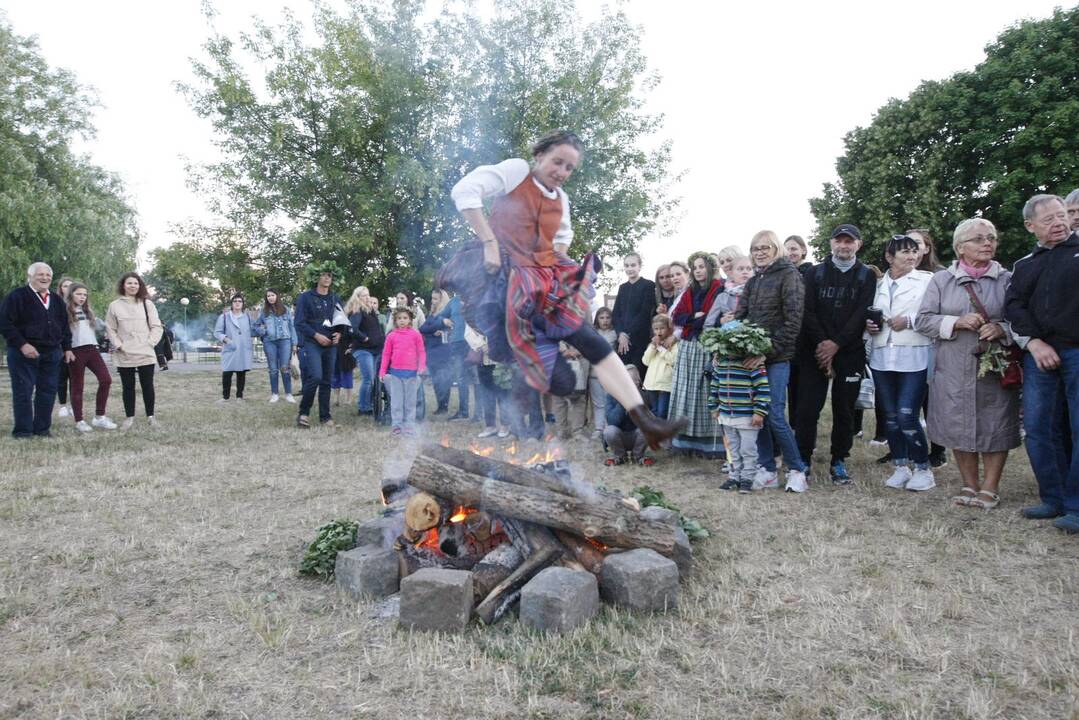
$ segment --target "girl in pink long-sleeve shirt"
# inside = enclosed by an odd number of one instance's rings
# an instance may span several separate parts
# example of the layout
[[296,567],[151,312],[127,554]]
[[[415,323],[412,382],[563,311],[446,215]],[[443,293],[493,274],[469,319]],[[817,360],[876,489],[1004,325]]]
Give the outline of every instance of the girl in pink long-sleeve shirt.
[[417,394],[420,373],[426,372],[426,354],[421,334],[411,326],[413,314],[410,308],[397,308],[393,315],[395,327],[386,338],[382,354],[379,376],[390,394],[392,430],[394,435],[414,434]]

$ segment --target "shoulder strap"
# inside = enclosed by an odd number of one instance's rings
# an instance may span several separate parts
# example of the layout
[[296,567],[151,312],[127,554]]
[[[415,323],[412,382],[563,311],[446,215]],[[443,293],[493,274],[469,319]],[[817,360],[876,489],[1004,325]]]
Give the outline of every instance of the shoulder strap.
[[151,328],[148,313],[147,300],[144,299],[143,302],[144,312],[148,329],[149,331]]
[[978,313],[984,317],[986,321],[990,321],[990,316],[976,294],[973,287],[973,283],[964,283],[963,287],[970,297],[971,301]]

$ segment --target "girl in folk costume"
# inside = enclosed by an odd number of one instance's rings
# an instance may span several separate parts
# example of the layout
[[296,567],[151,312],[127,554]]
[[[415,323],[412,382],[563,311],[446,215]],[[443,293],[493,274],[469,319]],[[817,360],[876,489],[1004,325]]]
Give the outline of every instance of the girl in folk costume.
[[715,262],[708,253],[698,252],[690,257],[692,280],[674,310],[674,325],[681,329],[681,340],[672,385],[669,415],[671,419],[682,418],[689,426],[673,442],[673,448],[711,458],[724,458],[725,452],[720,429],[709,411],[708,404],[712,354],[699,344],[698,338],[705,327],[706,319],[723,288],[723,283],[715,278],[716,271]]
[[[110,387],[112,381],[107,367],[98,350],[97,331],[104,328],[104,323],[96,317],[90,306],[86,286],[73,282],[67,292],[67,311],[72,334],[72,350],[73,358],[69,363],[72,407],[77,429],[82,432],[91,432],[92,428],[113,429],[117,427],[105,414]],[[97,379],[98,385],[95,401],[95,413],[90,424],[85,422],[83,414],[83,394],[85,371],[88,367]]]
[[[576,376],[558,350],[560,340],[577,349],[593,366],[606,391],[623,405],[653,447],[677,433],[679,425],[656,418],[645,404],[636,385],[605,339],[587,321],[598,260],[589,252],[580,266],[566,254],[573,235],[568,197],[561,187],[581,161],[582,147],[578,136],[564,130],[547,134],[532,147],[533,166],[521,159],[510,159],[495,165],[478,167],[457,183],[452,192],[456,206],[481,242],[463,249],[439,272],[439,285],[452,287],[465,301],[467,322],[487,337],[495,361],[514,358],[523,372],[524,381],[537,391],[566,396],[575,389]],[[490,216],[483,214],[484,199],[492,199]],[[486,269],[486,282],[480,282]]]

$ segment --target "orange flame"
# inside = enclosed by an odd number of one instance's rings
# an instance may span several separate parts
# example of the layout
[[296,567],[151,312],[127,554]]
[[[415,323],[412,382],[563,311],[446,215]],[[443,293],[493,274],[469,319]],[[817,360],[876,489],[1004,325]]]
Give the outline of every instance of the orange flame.
[[417,547],[422,548],[440,553],[439,542],[439,533],[437,528],[430,528],[425,534],[423,539],[415,545]]
[[448,434],[443,434],[440,440],[440,445],[443,447],[450,447],[450,442]]
[[483,457],[488,457],[492,455],[496,449],[494,446],[482,447],[474,441],[469,444],[469,451],[476,455]]
[[478,511],[476,509],[462,506],[459,506],[450,518],[450,523],[459,523],[466,519],[470,515]]

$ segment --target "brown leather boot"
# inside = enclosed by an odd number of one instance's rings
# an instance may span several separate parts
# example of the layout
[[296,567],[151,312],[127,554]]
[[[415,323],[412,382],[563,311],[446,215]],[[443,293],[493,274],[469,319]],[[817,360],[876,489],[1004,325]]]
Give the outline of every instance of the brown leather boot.
[[658,449],[663,441],[667,440],[678,434],[688,426],[688,418],[683,418],[673,421],[661,419],[655,416],[646,405],[642,404],[628,409],[628,414],[645,438],[649,446],[653,449]]

